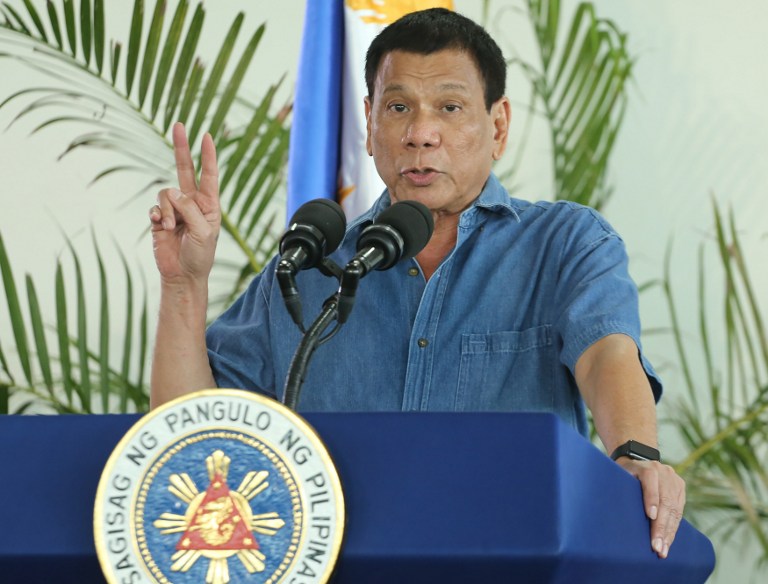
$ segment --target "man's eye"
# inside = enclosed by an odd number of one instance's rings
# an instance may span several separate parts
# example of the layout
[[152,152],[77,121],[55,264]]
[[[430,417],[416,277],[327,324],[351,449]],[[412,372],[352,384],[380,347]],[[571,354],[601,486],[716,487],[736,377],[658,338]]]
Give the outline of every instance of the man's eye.
[[444,110],[450,113],[457,112],[461,109],[459,105],[453,104],[448,104],[444,106]]
[[403,104],[392,104],[389,109],[398,113],[402,113],[406,111],[407,111],[407,107]]

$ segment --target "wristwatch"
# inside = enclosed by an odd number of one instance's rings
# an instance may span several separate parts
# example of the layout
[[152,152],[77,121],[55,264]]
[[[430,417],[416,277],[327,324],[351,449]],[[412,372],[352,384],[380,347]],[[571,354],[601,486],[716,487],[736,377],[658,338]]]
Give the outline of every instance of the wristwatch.
[[659,450],[639,442],[633,440],[629,440],[615,449],[611,455],[611,459],[615,460],[621,457],[625,456],[635,460],[654,461],[661,461]]

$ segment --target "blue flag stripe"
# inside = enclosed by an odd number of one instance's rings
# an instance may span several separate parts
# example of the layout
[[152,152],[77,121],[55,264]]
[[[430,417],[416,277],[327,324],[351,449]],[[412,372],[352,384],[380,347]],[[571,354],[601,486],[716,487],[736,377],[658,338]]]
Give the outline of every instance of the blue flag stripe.
[[309,200],[320,197],[335,199],[337,189],[340,133],[341,89],[344,29],[344,9],[342,0],[307,0],[302,42],[294,103],[288,166],[287,218],[289,219],[300,205]]

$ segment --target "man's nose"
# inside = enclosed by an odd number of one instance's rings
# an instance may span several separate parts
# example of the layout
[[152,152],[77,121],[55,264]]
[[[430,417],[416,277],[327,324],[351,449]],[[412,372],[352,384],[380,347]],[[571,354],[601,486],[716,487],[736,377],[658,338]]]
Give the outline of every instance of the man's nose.
[[413,111],[402,140],[405,146],[409,148],[426,148],[439,146],[441,139],[439,121],[433,113],[422,110]]

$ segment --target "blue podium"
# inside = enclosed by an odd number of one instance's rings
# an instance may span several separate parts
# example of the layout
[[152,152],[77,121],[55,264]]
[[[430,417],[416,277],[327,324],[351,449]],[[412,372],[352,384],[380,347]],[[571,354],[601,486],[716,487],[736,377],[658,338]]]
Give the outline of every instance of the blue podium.
[[[458,583],[665,584],[704,583],[713,570],[715,558],[711,542],[684,520],[667,560],[659,560],[650,548],[649,526],[643,510],[639,483],[553,415],[505,413],[369,413],[361,414],[304,414],[325,442],[337,466],[345,493],[347,520],[344,544],[333,582],[337,584]],[[103,466],[118,441],[139,417],[134,415],[103,415],[95,416],[0,416],[0,456],[4,469],[0,483],[0,582],[81,584],[104,583],[93,544],[93,502]]]

